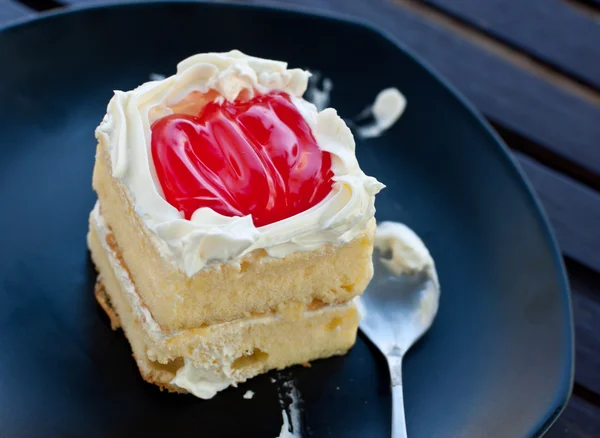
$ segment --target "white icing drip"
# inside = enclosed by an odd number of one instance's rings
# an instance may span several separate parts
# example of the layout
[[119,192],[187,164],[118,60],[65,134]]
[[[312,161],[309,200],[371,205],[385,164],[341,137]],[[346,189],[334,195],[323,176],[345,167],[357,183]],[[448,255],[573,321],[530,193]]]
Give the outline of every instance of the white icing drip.
[[378,137],[396,123],[406,108],[406,99],[397,88],[386,88],[378,94],[373,104],[360,114],[359,118],[372,117],[373,121],[366,125],[357,127],[357,135],[362,138],[369,138]]
[[281,414],[282,414],[283,423],[281,429],[280,433],[277,438],[295,438],[295,436],[290,431],[290,423],[288,417],[288,416],[285,410],[282,410]]
[[[326,244],[340,245],[348,242],[360,233],[374,214],[374,197],[384,186],[375,179],[364,174],[356,161],[354,140],[351,131],[331,107],[318,113],[316,107],[300,97],[306,89],[310,73],[297,69],[287,69],[286,63],[247,56],[237,50],[226,53],[214,53],[195,55],[181,62],[175,75],[159,81],[148,82],[129,92],[116,91],[108,106],[107,114],[96,132],[97,138],[107,146],[110,153],[113,176],[122,180],[129,189],[136,210],[146,225],[157,237],[155,242],[163,257],[189,276],[209,265],[223,263],[237,263],[239,258],[256,249],[265,249],[269,256],[280,258],[297,251],[312,251]],[[173,112],[170,107],[194,91],[204,93],[214,89],[225,99],[232,101],[243,91],[248,96],[273,90],[281,90],[291,95],[293,102],[309,124],[320,147],[333,155],[332,166],[334,184],[332,191],[323,201],[306,211],[281,221],[259,228],[255,227],[250,216],[242,217],[225,217],[208,208],[199,208],[188,221],[162,197],[162,191],[156,178],[149,148],[152,122]]]
[[286,395],[290,398],[291,402],[288,407],[288,409],[282,409],[283,424],[279,436],[276,438],[301,438],[301,419],[299,403],[300,403],[300,395],[292,380],[283,383],[283,387],[286,391]]

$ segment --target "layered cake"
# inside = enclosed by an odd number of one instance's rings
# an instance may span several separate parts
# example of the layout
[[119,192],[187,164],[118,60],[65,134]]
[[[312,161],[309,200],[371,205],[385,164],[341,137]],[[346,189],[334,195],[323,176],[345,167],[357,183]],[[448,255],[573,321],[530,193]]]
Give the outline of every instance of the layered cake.
[[362,172],[355,157],[353,134],[331,107],[320,112],[303,98],[310,73],[297,69],[288,69],[286,63],[248,56],[240,52],[198,54],[179,63],[176,75],[146,83],[128,92],[116,91],[107,108],[107,114],[96,131],[98,143],[92,184],[99,198],[91,214],[88,243],[98,274],[96,297],[109,316],[114,328],[122,327],[144,380],[166,389],[209,398],[222,389],[244,381],[260,373],[344,353],[354,344],[359,321],[355,301],[371,279],[375,220],[374,195],[384,186]]

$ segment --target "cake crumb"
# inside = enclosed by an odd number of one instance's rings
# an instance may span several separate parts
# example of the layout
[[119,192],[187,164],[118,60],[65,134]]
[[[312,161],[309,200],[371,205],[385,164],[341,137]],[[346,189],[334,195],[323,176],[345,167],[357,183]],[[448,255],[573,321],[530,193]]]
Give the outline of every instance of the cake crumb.
[[303,367],[307,368],[311,368],[311,363],[309,362],[305,362],[301,364]]
[[250,390],[248,390],[243,396],[244,399],[252,399],[254,395],[254,392]]
[[276,383],[276,379],[274,378],[270,378],[271,383]]

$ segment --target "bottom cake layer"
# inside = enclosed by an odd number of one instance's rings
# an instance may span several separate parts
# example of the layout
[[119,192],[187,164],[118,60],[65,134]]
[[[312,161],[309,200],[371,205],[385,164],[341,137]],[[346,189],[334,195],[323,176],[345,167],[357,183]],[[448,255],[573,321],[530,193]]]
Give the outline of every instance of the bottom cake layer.
[[88,245],[98,272],[96,295],[98,301],[110,318],[114,329],[121,327],[130,343],[142,377],[147,381],[170,391],[189,392],[201,398],[211,398],[219,391],[272,369],[280,369],[297,364],[304,364],[313,360],[346,353],[355,342],[358,323],[358,315],[355,303],[324,307],[317,310],[307,311],[299,318],[287,319],[275,314],[262,315],[173,333],[163,332],[137,294],[109,228],[91,220]]

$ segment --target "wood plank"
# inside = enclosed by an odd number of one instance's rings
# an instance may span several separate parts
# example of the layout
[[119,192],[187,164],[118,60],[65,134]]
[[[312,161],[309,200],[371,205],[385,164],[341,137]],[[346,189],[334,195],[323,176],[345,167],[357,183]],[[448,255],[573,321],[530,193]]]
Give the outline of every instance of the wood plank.
[[416,52],[422,56],[455,85],[489,118],[532,142],[542,145],[557,155],[579,165],[587,171],[600,174],[600,153],[597,147],[600,142],[600,125],[593,120],[599,120],[600,110],[597,104],[581,99],[569,90],[553,82],[544,80],[525,66],[513,64],[510,59],[498,53],[484,42],[479,42],[468,35],[459,34],[434,18],[422,16],[423,11],[418,8],[402,9],[403,2],[398,9],[404,12],[401,19],[396,19],[396,35]]
[[568,176],[581,183],[597,190],[600,190],[600,174],[592,172],[574,163],[560,158],[542,146],[528,140],[492,121],[491,124],[496,131],[512,149],[516,150],[553,169],[560,173]]
[[34,15],[34,12],[28,8],[22,5],[11,0],[4,0],[0,2],[0,27],[20,18]]
[[589,62],[594,59],[600,59],[600,25],[590,16],[578,10],[563,0],[489,0],[485,1],[475,0],[423,0],[423,2],[437,8],[502,41],[507,43],[580,80],[600,88],[600,62]]
[[563,413],[545,436],[547,438],[595,438],[600,437],[600,408],[576,395],[573,395],[566,408]]

